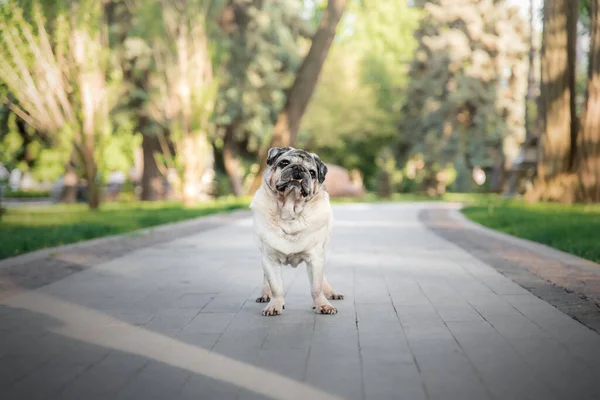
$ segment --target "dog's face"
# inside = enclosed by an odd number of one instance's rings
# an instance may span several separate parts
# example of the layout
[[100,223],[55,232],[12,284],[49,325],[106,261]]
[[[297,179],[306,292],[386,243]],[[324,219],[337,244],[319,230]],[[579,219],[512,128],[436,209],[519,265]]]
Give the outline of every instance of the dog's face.
[[281,196],[286,197],[291,193],[295,193],[298,200],[303,200],[308,201],[322,190],[325,177],[327,173],[327,167],[316,154],[311,153],[290,147],[283,148],[271,148],[268,153],[267,163],[268,167],[265,173],[264,180],[271,190],[280,194]]

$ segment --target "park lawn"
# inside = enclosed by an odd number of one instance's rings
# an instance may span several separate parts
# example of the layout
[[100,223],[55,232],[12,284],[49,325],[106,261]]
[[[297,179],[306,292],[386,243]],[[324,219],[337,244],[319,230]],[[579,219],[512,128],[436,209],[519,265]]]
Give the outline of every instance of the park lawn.
[[470,219],[487,227],[519,237],[548,245],[561,250],[595,262],[600,262],[600,204],[588,205],[579,204],[575,205],[565,205],[553,203],[543,203],[531,204],[518,200],[504,200],[498,198],[474,203],[463,209],[463,213]]
[[14,256],[36,250],[100,237],[125,233],[154,226],[236,209],[247,208],[249,204],[249,198],[240,199],[224,199],[189,207],[173,202],[153,202],[111,203],[103,204],[99,210],[92,211],[84,204],[37,206],[18,208],[9,208],[0,221],[0,259]]
[[18,190],[14,191],[12,190],[8,190],[3,193],[3,197],[8,198],[22,198],[26,199],[28,198],[32,199],[41,198],[46,198],[50,197],[50,191],[38,191],[26,190],[28,191]]

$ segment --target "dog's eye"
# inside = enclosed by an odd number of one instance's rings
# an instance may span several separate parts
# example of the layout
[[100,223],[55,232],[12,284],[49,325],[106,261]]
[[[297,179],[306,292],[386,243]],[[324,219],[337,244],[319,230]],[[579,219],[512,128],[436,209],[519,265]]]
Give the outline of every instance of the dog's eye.
[[314,180],[316,177],[316,172],[313,170],[311,170],[310,173],[311,176]]
[[283,168],[284,167],[288,166],[289,165],[289,161],[285,160],[282,160],[279,164],[279,166]]

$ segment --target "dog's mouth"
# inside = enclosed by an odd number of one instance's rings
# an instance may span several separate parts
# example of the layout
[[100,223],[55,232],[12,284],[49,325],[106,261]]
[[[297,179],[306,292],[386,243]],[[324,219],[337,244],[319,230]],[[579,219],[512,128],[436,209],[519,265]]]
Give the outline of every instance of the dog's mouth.
[[286,195],[293,190],[299,190],[304,198],[309,195],[303,184],[303,179],[296,179],[292,178],[287,182],[281,183],[275,186],[278,191]]

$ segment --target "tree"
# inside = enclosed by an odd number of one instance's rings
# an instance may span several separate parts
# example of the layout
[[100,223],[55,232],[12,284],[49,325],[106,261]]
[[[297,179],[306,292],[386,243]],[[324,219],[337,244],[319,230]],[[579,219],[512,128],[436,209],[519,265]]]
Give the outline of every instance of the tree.
[[308,31],[306,21],[301,18],[302,10],[297,0],[230,0],[225,8],[222,27],[226,35],[224,42],[221,60],[223,67],[217,71],[219,78],[219,91],[213,120],[217,126],[216,148],[221,150],[225,172],[228,176],[233,194],[240,195],[244,192],[242,179],[244,174],[240,153],[244,151],[255,153],[284,103],[285,97],[284,90],[290,85],[301,58],[300,38]]
[[407,65],[417,44],[412,35],[418,23],[419,12],[402,0],[383,0],[378,2],[353,3],[349,5],[342,33],[333,44],[322,71],[319,83],[302,120],[299,132],[298,143],[301,147],[316,152],[324,159],[349,169],[356,169],[360,171],[368,188],[373,188],[378,170],[377,160],[383,148],[395,141],[398,135],[399,110],[404,100],[403,94],[407,83]]
[[401,127],[404,136],[398,147],[402,162],[422,162],[422,190],[442,191],[448,183],[445,172],[450,167],[458,170],[460,189],[469,190],[471,185],[464,183],[474,168],[480,167],[492,170],[495,176],[496,190],[501,190],[505,168],[517,156],[520,144],[524,139],[524,101],[526,86],[525,56],[527,48],[525,41],[526,25],[516,9],[508,6],[502,1],[466,1],[441,0],[425,4],[425,13],[415,34],[419,44],[409,71],[410,80],[402,113],[403,117]]
[[600,57],[600,0],[591,0],[590,15],[591,20],[589,61],[586,99],[581,119],[579,134],[577,140],[577,156],[575,164],[576,168],[578,185],[576,195],[577,200],[584,202],[600,202],[600,112]]
[[549,200],[565,202],[571,202],[575,200],[573,187],[575,183],[573,172],[578,130],[577,126],[575,74],[578,2],[569,0],[546,0],[544,4],[544,22],[541,57],[542,76],[539,114],[543,125],[541,137],[536,180],[533,188],[526,196],[531,200]]
[[259,188],[262,181],[262,174],[266,167],[267,150],[271,147],[279,147],[292,146],[296,144],[298,130],[300,123],[318,80],[323,65],[336,33],[337,26],[347,5],[348,0],[328,0],[327,8],[323,14],[318,28],[313,37],[311,46],[298,71],[293,84],[288,93],[284,107],[279,114],[273,129],[273,134],[267,146],[263,145],[259,158],[259,169],[250,187],[250,192],[253,193]]
[[104,39],[105,29],[102,2],[88,1],[58,5],[59,13],[53,21],[53,37],[46,29],[43,12],[38,3],[34,5],[31,24],[25,19],[23,10],[16,2],[10,1],[3,6],[2,12],[0,44],[0,75],[17,102],[11,104],[12,110],[29,125],[47,137],[54,146],[72,146],[76,160],[82,168],[88,187],[88,201],[90,208],[97,208],[101,200],[98,186],[96,153],[102,148],[103,140],[110,132],[108,113],[111,108],[111,88],[106,78],[108,66],[107,47]]
[[163,190],[163,179],[168,179],[181,199],[189,204],[210,193],[213,173],[213,153],[209,138],[212,129],[208,119],[213,109],[216,83],[213,78],[213,55],[215,48],[212,38],[213,27],[210,23],[219,9],[220,2],[216,0],[185,0],[169,1],[161,0],[141,1],[135,0],[124,4],[114,1],[108,8],[111,21],[111,38],[123,77],[125,93],[119,104],[119,110],[133,122],[136,131],[142,134],[142,147],[143,153],[142,200],[156,200]]
[[530,106],[535,102],[535,95],[534,93],[536,84],[534,63],[535,53],[536,52],[534,44],[534,0],[529,0],[529,35],[528,48],[529,46],[528,58],[529,64],[528,69],[527,90],[525,98],[525,121],[526,139],[530,139],[532,137],[531,116]]
[[156,156],[161,153],[158,132],[168,137],[168,133],[148,115],[151,75],[155,72],[155,68],[152,51],[148,40],[158,35],[156,26],[160,23],[160,14],[156,7],[156,1],[149,2],[133,1],[126,3],[115,0],[109,0],[105,6],[109,30],[110,45],[123,76],[123,94],[118,105],[118,115],[134,123],[133,131],[142,135],[143,167],[141,181],[141,200],[150,201],[158,200],[162,194],[163,182]]
[[213,152],[209,140],[210,127],[209,118],[213,110],[216,87],[213,77],[212,62],[208,40],[208,32],[207,19],[210,2],[201,0],[184,0],[175,3],[165,0],[159,0],[158,4],[164,26],[163,34],[167,40],[154,39],[152,43],[152,49],[157,72],[152,81],[152,93],[150,97],[149,115],[169,132],[169,140],[173,143],[174,151],[170,148],[168,140],[161,132],[157,132],[166,168],[173,172],[172,180],[185,205],[190,205],[197,201],[200,196],[207,193],[213,177]]
[[393,141],[397,134],[394,115],[378,106],[378,93],[374,85],[368,85],[361,81],[360,55],[351,51],[356,43],[351,41],[349,43],[339,44],[332,48],[325,64],[319,86],[307,110],[306,115],[301,124],[299,145],[305,149],[316,152],[324,159],[350,169],[360,169],[368,182],[375,176],[376,170],[375,160],[378,152],[385,144]]

